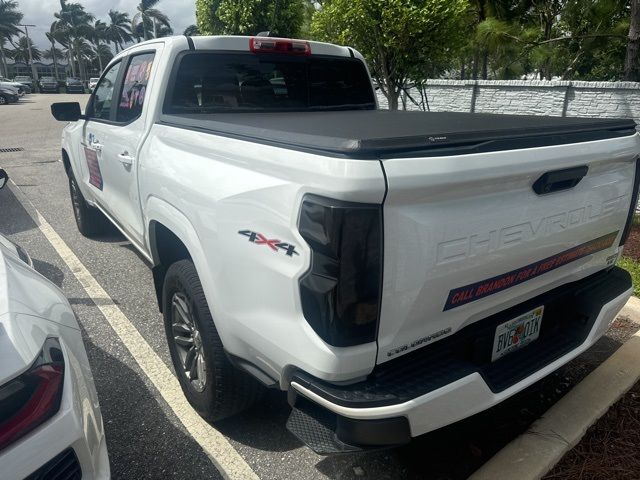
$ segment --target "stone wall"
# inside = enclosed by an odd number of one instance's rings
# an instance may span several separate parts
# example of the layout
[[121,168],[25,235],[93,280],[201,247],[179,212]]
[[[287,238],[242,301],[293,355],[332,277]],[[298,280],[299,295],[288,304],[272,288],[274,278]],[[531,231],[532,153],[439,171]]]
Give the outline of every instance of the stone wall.
[[[633,118],[640,123],[640,84],[631,82],[535,81],[523,81],[519,80],[503,81],[480,80],[476,81],[444,80],[428,80],[426,92],[429,111],[459,111],[493,113],[568,116],[609,117]],[[406,97],[407,109],[413,110],[422,109]],[[412,89],[408,94],[421,104],[420,93]],[[386,108],[387,103],[385,98],[379,93],[379,100],[382,108]]]

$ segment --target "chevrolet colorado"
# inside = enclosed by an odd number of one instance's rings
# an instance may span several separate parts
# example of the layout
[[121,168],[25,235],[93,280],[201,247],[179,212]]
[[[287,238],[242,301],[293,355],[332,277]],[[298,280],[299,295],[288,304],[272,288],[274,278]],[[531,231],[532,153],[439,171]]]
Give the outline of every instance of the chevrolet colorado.
[[293,410],[286,426],[316,451],[325,454],[396,445],[493,406],[570,361],[601,337],[631,294],[630,275],[615,266],[630,227],[638,192],[640,139],[631,120],[380,111],[363,56],[351,48],[315,42],[265,37],[181,37],[150,40],[122,51],[109,63],[82,113],[78,103],[53,104],[54,117],[70,122],[63,131],[62,151],[77,227],[86,237],[99,234],[105,218],[112,222],[150,262],[173,364],[187,399],[204,418],[214,421],[238,413],[258,398],[264,385],[286,391]]

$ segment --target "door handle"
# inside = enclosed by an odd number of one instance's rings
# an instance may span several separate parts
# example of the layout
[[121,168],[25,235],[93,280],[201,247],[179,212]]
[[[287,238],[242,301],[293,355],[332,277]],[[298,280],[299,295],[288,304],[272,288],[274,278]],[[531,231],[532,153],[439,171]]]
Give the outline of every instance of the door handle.
[[543,195],[570,189],[576,186],[587,174],[588,170],[588,166],[585,165],[577,167],[553,171],[548,172],[539,177],[532,186],[535,193],[539,195]]
[[129,155],[127,151],[122,152],[124,153],[118,154],[118,158],[123,165],[127,166],[131,166],[134,160],[133,156]]

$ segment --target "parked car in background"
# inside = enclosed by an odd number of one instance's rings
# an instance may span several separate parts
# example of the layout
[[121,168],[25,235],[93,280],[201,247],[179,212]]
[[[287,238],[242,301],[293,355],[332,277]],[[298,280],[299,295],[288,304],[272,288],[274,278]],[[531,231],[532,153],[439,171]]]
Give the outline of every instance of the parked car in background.
[[65,83],[66,92],[69,93],[85,93],[84,85],[83,84],[81,80],[76,78],[67,78],[66,82]]
[[19,94],[17,89],[8,85],[0,85],[0,105],[4,105],[6,104],[18,102],[19,98]]
[[26,87],[28,87],[31,91],[35,91],[35,87],[36,87],[35,83],[31,77],[27,76],[16,76],[13,81],[16,82],[20,83]]
[[41,77],[39,84],[41,93],[49,92],[60,93],[60,88],[56,79],[52,77]]
[[[102,417],[95,387],[80,329],[73,311],[67,300],[59,289],[33,269],[32,260],[24,250],[0,235],[0,478],[7,479],[109,479],[110,471]],[[0,188],[7,182],[7,174],[0,168]]]
[[15,82],[5,78],[4,77],[0,77],[0,85],[5,84],[9,86],[13,87],[17,89],[20,96],[24,96],[26,94],[31,93],[31,88],[19,82]]
[[91,93],[92,93],[99,79],[98,77],[93,77],[89,79],[89,81],[88,86]]

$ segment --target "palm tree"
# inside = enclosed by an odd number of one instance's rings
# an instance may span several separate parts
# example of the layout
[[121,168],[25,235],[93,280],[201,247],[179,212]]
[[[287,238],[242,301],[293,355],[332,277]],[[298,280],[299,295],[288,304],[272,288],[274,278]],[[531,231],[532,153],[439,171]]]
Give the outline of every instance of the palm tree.
[[91,41],[95,47],[94,51],[98,61],[101,73],[103,69],[102,58],[99,53],[101,45],[101,40],[106,39],[106,31],[107,25],[100,20],[96,20],[92,28],[90,36]]
[[[67,3],[67,0],[60,0],[61,8],[60,12],[54,13],[54,15],[58,21],[59,28],[63,33],[70,50],[70,57],[75,57],[77,60],[81,79],[85,81],[86,77],[84,58],[80,51],[81,47],[86,43],[85,39],[90,37],[92,33],[92,26],[89,24],[95,19],[93,15],[85,11],[83,6],[77,3]],[[72,62],[72,71],[75,76],[75,70]]]
[[0,56],[2,60],[3,71],[2,76],[8,76],[8,72],[4,46],[7,41],[11,41],[12,37],[22,33],[18,26],[22,20],[23,14],[17,10],[18,6],[17,2],[12,0],[0,0]]
[[138,21],[135,15],[131,20],[131,27],[130,27],[132,34],[133,37],[135,37],[136,43],[140,43],[141,39],[144,35],[142,31],[142,22],[138,22]]
[[50,41],[51,45],[50,49],[46,50],[44,54],[44,58],[48,59],[52,59],[54,66],[55,77],[57,81],[59,79],[58,66],[58,57],[62,56],[62,52],[58,49],[55,46],[57,31],[57,22],[53,21],[51,25],[49,32],[44,33],[49,41]]
[[54,67],[54,71],[56,80],[60,79],[59,78],[58,68],[57,61],[58,59],[63,57],[63,52],[52,44],[52,46],[42,52],[42,57],[48,60],[52,60]]
[[113,10],[109,10],[109,23],[106,28],[105,34],[107,41],[113,42],[116,53],[119,51],[119,46],[121,49],[123,44],[132,41],[131,27],[131,23],[128,15],[129,14]]
[[174,33],[173,29],[169,26],[163,25],[157,25],[159,26],[154,26],[155,28],[155,35],[154,33],[155,38],[160,38],[165,37],[172,36]]
[[148,26],[149,22],[153,26],[154,32],[154,38],[156,35],[156,27],[158,23],[167,27],[170,27],[169,20],[165,14],[154,8],[159,2],[159,0],[142,0],[137,7],[138,12],[134,16],[133,21],[135,24],[142,23],[143,32],[145,41],[149,39],[149,30]]
[[31,47],[31,56],[33,61],[37,61],[41,60],[42,56],[41,52],[38,48],[34,46],[33,42],[30,38],[27,42],[27,36],[20,36],[17,43],[11,42],[14,47],[14,49],[9,52],[12,59],[16,62],[20,62],[24,63],[29,64],[30,60],[29,51],[29,44]]
[[102,65],[108,64],[108,63],[114,56],[112,51],[109,45],[105,43],[101,43],[95,50],[95,56],[97,59],[100,66],[101,72],[103,68]]
[[184,30],[183,35],[188,36],[196,36],[200,35],[200,32],[197,26],[198,25],[190,25]]
[[52,60],[60,58],[64,56],[64,54],[62,50],[56,47],[52,47],[47,49],[42,52],[42,57],[48,60]]

